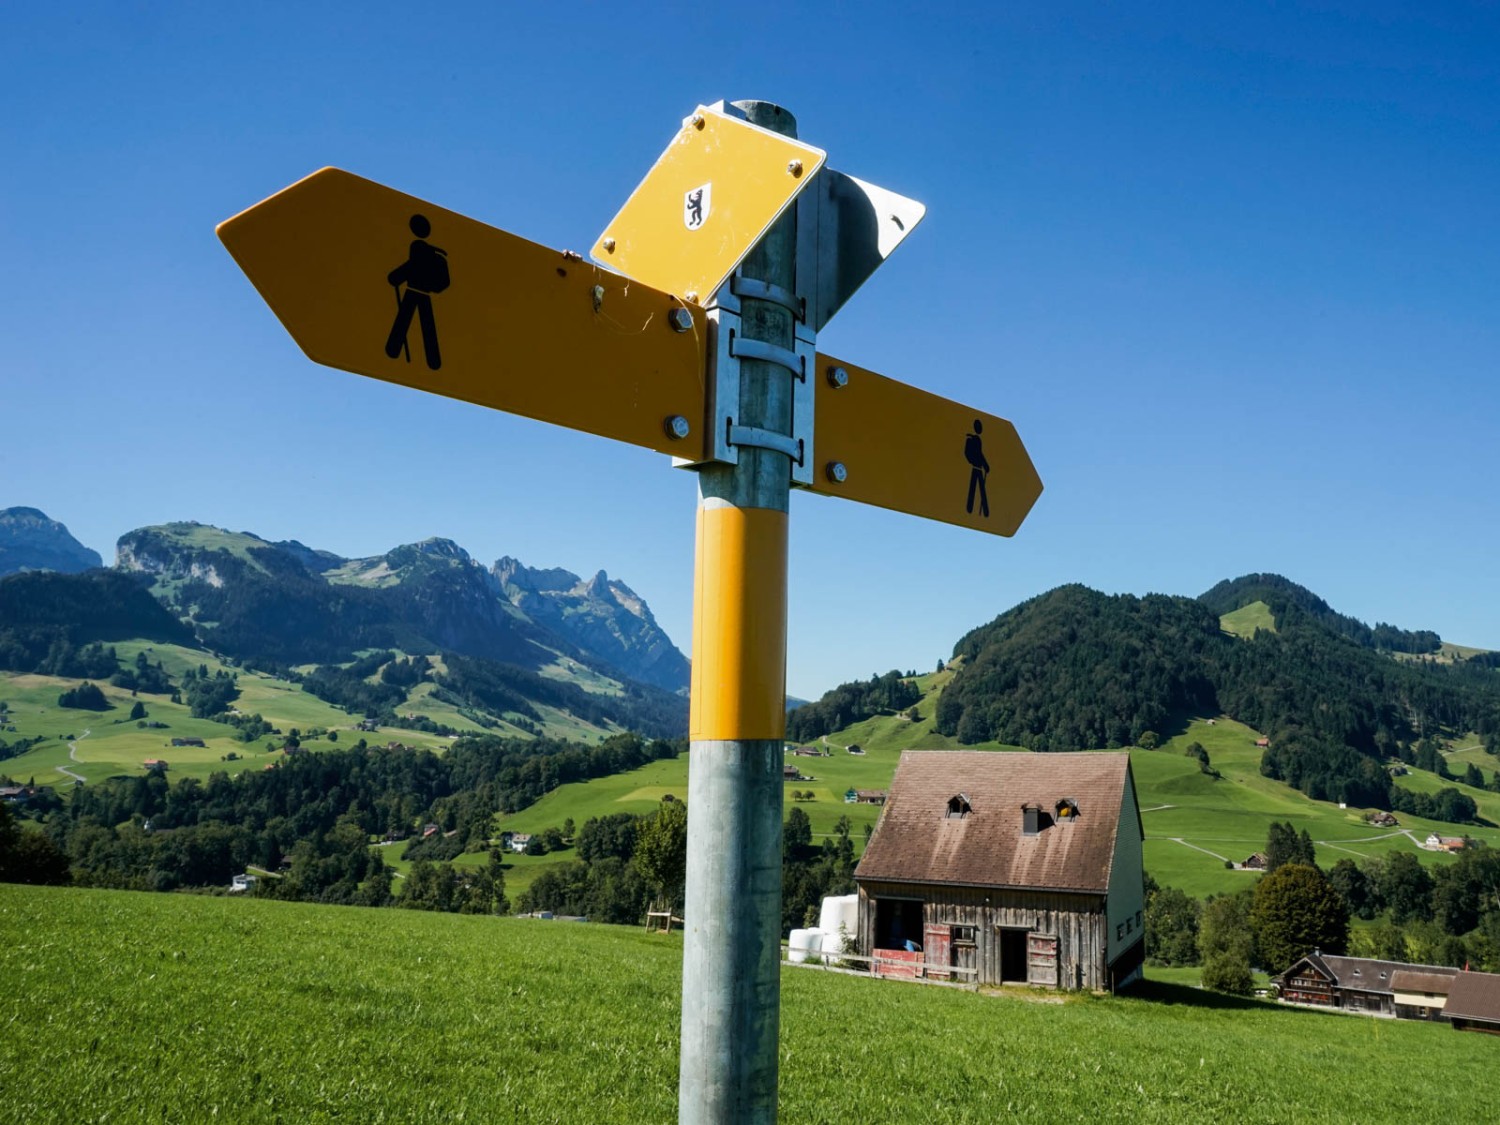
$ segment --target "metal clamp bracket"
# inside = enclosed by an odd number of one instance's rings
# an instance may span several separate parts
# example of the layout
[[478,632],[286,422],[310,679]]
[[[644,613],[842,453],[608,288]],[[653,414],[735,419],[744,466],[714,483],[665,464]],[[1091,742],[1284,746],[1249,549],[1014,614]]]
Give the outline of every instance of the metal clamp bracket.
[[754,447],[768,449],[786,454],[796,466],[802,466],[804,459],[804,443],[802,439],[756,427],[737,425],[730,421],[727,427],[726,438],[727,444],[733,447]]
[[737,270],[730,278],[730,293],[736,297],[766,301],[781,306],[799,321],[805,317],[806,300],[787,288],[757,279],[743,277]]
[[[788,349],[746,339],[740,333],[740,315],[722,303],[708,309],[709,355],[708,390],[711,443],[706,460],[737,465],[740,447],[766,448],[782,452],[790,458],[790,484],[805,487],[813,485],[813,461],[812,457],[815,390],[814,381],[805,375],[815,367],[815,343],[797,336],[794,348]],[[740,398],[741,360],[752,359],[769,362],[791,374],[792,410],[791,433],[785,434],[738,424]],[[692,467],[699,462],[674,458],[675,466]]]
[[729,355],[735,359],[752,359],[764,361],[784,368],[799,380],[805,382],[806,376],[807,357],[805,353],[741,336],[737,329],[731,328],[729,332]]

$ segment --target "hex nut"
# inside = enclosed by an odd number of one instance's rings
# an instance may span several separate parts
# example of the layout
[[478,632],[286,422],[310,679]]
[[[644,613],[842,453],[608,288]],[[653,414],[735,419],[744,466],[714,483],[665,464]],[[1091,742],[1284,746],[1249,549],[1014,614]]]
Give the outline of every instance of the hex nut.
[[602,246],[605,251],[609,253],[613,253],[616,247],[616,240],[612,237],[607,237],[602,240]]
[[677,306],[670,309],[668,315],[668,321],[671,328],[676,332],[681,333],[689,331],[693,324],[691,313],[684,307]]
[[842,388],[847,386],[849,381],[849,376],[847,370],[841,366],[832,366],[828,368],[826,375],[828,383],[835,388]]
[[842,462],[834,461],[828,463],[826,467],[826,475],[831,482],[837,484],[843,484],[847,479],[847,468]]
[[680,440],[689,436],[691,429],[690,422],[682,415],[672,415],[665,419],[664,427],[667,434],[672,440]]

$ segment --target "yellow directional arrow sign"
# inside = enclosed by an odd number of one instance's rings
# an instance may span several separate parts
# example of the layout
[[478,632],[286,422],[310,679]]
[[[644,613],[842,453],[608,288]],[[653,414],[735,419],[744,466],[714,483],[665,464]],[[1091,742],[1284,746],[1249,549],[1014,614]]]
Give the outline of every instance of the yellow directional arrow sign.
[[594,259],[641,282],[701,303],[713,295],[789,204],[814,178],[827,155],[821,150],[701,105],[679,132],[600,237],[591,252]]
[[1043,485],[1013,425],[1007,421],[820,353],[817,357],[813,491],[1005,536],[1014,534],[1040,495]]
[[321,170],[218,226],[222,241],[306,355],[324,365],[690,458],[704,457],[705,377],[705,314],[664,293],[592,266],[574,254],[558,252],[338,169]]

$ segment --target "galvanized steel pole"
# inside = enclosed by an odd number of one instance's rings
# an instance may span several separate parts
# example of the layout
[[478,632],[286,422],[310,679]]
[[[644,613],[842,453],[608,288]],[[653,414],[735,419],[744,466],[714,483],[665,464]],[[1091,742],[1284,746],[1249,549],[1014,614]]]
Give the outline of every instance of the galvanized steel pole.
[[[709,464],[699,471],[688,797],[688,833],[679,1096],[680,1125],[775,1122],[777,1116],[783,757],[786,638],[787,536],[790,465],[787,453],[742,446],[736,465]],[[764,361],[743,359],[737,423],[783,434],[791,433],[793,391],[787,369]],[[792,291],[795,284],[796,217],[790,208],[743,262],[742,275]],[[791,349],[795,343],[792,314],[780,304],[742,298],[740,330],[744,337]],[[753,124],[795,138],[795,118],[774,104],[750,100],[733,104]]]

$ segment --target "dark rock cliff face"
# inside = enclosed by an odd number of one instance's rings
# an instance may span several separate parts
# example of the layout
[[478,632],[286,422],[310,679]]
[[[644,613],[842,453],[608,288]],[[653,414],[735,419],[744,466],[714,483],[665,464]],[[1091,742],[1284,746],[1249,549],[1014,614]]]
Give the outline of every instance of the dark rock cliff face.
[[26,571],[47,570],[65,573],[75,573],[102,566],[102,558],[97,552],[84,546],[70,534],[63,524],[49,518],[41,511],[27,507],[13,507],[0,511],[0,576]]
[[656,622],[646,602],[622,582],[610,579],[603,570],[587,581],[563,569],[533,569],[508,556],[496,562],[491,572],[509,602],[533,620],[597,656],[629,677],[674,692],[688,688],[690,664]]

